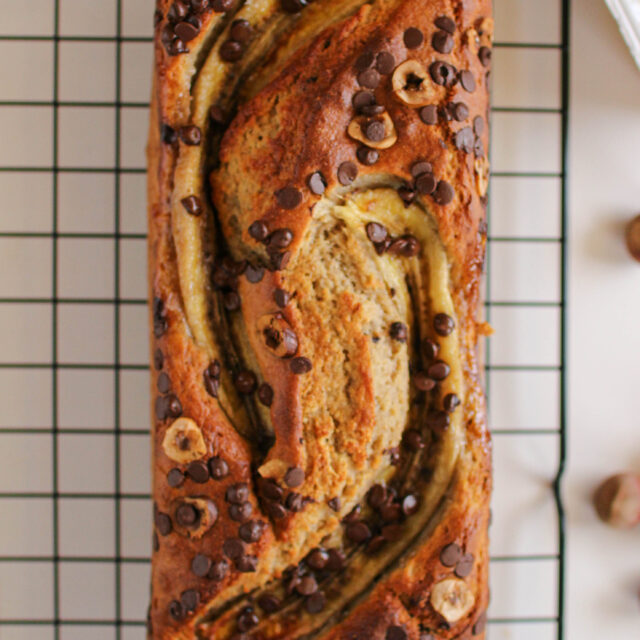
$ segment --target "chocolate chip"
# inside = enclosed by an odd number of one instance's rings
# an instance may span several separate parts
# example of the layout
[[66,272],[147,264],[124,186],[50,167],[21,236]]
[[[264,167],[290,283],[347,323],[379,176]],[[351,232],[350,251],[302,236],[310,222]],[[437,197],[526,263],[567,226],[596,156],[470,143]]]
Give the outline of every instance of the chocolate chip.
[[198,592],[194,589],[190,589],[185,591],[181,595],[181,602],[184,608],[187,612],[191,612],[196,609],[200,601],[200,597]]
[[489,47],[481,46],[478,52],[478,57],[482,65],[486,68],[491,65],[492,57],[492,51]]
[[358,503],[343,519],[343,523],[354,522],[359,521],[360,519],[362,508]]
[[228,557],[233,560],[235,560],[240,557],[244,554],[244,546],[243,542],[239,539],[235,538],[231,538],[224,541],[223,546],[223,553]]
[[171,488],[175,488],[180,486],[183,484],[185,477],[182,471],[177,468],[172,468],[167,475],[167,482]]
[[154,353],[154,366],[156,370],[159,370],[163,368],[164,361],[164,357],[163,353],[161,349],[157,348]]
[[462,555],[462,550],[459,545],[455,543],[451,543],[442,548],[440,555],[440,561],[443,566],[447,567],[451,567],[455,566],[460,559]]
[[296,585],[296,591],[301,595],[305,596],[309,596],[316,592],[318,588],[317,583],[315,579],[311,574],[306,576],[302,577]]
[[177,139],[177,134],[175,130],[170,126],[166,124],[162,124],[161,129],[161,135],[162,141],[166,144],[173,144]]
[[450,373],[450,368],[448,364],[444,361],[438,360],[429,366],[427,370],[427,375],[437,381],[440,381],[446,379]]
[[378,509],[383,506],[386,501],[387,497],[387,492],[384,486],[380,484],[374,484],[370,489],[367,494],[367,503],[374,509]]
[[219,385],[220,365],[218,361],[216,360],[204,371],[203,376],[204,385],[207,393],[213,397],[217,397]]
[[228,487],[225,494],[225,498],[228,502],[239,505],[247,501],[249,494],[249,486],[245,483],[236,483]]
[[284,506],[278,503],[274,502],[268,502],[265,506],[267,512],[270,517],[275,520],[281,520],[285,518],[287,514]]
[[367,69],[373,65],[375,57],[373,52],[367,51],[360,55],[356,60],[355,65],[355,69],[358,71],[362,71]]
[[439,345],[434,341],[426,337],[422,342],[421,346],[423,355],[425,359],[429,362],[433,361],[438,356],[439,352]]
[[394,522],[400,519],[401,515],[401,509],[400,505],[396,504],[388,504],[383,506],[380,510],[380,514],[382,518],[385,522]]
[[252,29],[251,25],[247,20],[243,19],[237,19],[232,22],[230,32],[230,37],[234,40],[241,43],[246,43],[252,35]]
[[413,429],[408,429],[403,436],[403,443],[409,450],[416,451],[421,449],[425,447],[421,434],[417,430]]
[[426,392],[430,391],[435,388],[436,384],[435,380],[429,377],[427,373],[423,371],[418,371],[413,375],[412,380],[414,385],[417,389],[421,391]]
[[194,24],[190,21],[182,21],[177,24],[174,28],[175,34],[185,43],[190,41],[196,37],[200,31],[199,27]]
[[182,199],[181,203],[186,211],[190,214],[196,216],[201,215],[203,209],[201,200],[195,195],[191,195]]
[[235,564],[237,569],[241,572],[246,573],[255,572],[257,567],[258,562],[256,557],[252,556],[242,555],[235,560]]
[[357,148],[356,154],[358,161],[362,164],[366,166],[372,166],[378,161],[379,157],[379,153],[376,149],[372,149],[362,145]]
[[166,397],[158,396],[155,401],[154,409],[156,417],[159,421],[164,421],[167,417],[167,401]]
[[424,195],[430,195],[435,191],[436,187],[436,180],[433,174],[429,173],[425,173],[417,177],[415,183],[416,189],[419,194]]
[[475,139],[472,129],[469,127],[464,127],[457,132],[454,139],[456,148],[465,152],[468,153],[472,152],[473,150]]
[[368,526],[364,522],[360,521],[348,523],[346,530],[346,535],[348,539],[357,544],[365,541],[371,536],[371,532]]
[[393,241],[387,249],[390,253],[404,257],[413,257],[419,254],[421,248],[418,240],[413,236],[409,235],[405,235]]
[[285,269],[289,261],[291,256],[291,252],[288,251],[280,253],[272,253],[270,257],[271,261],[271,268],[276,271]]
[[269,237],[268,242],[269,248],[284,249],[288,247],[291,243],[293,239],[293,233],[289,228],[285,228],[275,230]]
[[208,578],[215,581],[221,581],[225,577],[228,572],[229,566],[228,562],[223,559],[219,561],[214,563],[213,563],[207,575]]
[[214,11],[219,12],[225,12],[233,8],[234,4],[235,4],[235,0],[212,0],[211,4]]
[[386,539],[381,535],[377,535],[372,538],[368,543],[366,549],[367,553],[374,554],[378,552],[386,543]]
[[403,38],[405,46],[409,49],[413,49],[418,48],[422,44],[424,40],[424,35],[420,29],[413,27],[409,27],[404,33]]
[[431,163],[424,161],[420,161],[412,165],[411,169],[411,173],[412,177],[416,178],[423,174],[432,173],[432,167]]
[[317,548],[310,553],[307,557],[306,562],[311,569],[320,571],[324,569],[327,565],[329,561],[329,555],[325,549]]
[[181,503],[176,510],[175,517],[178,524],[185,527],[191,526],[197,523],[200,515],[197,509],[192,504],[186,503]]
[[450,112],[455,120],[459,122],[466,120],[469,116],[469,110],[467,105],[463,102],[458,102],[451,105]]
[[[191,6],[194,12],[198,13],[202,13],[208,8],[210,0],[191,0]],[[234,0],[223,0],[223,5],[225,2],[232,6]]]
[[268,613],[274,613],[278,611],[281,607],[282,603],[281,599],[274,595],[266,593],[260,596],[257,601],[262,610]]
[[433,322],[433,326],[436,333],[440,336],[445,337],[451,335],[455,328],[455,323],[454,319],[450,316],[444,313],[437,313],[434,317]]
[[284,481],[289,487],[294,488],[300,486],[304,482],[305,476],[304,472],[300,467],[296,467],[289,468],[284,477]]
[[360,111],[363,107],[367,106],[374,105],[376,102],[374,94],[369,91],[362,90],[353,95],[352,103],[356,111]]
[[245,276],[249,282],[254,284],[259,283],[263,279],[265,271],[263,267],[259,266],[255,266],[248,264],[245,272]]
[[480,116],[476,116],[473,121],[473,129],[475,133],[477,136],[481,136],[483,134],[485,126],[484,119]]
[[221,46],[219,51],[221,59],[227,62],[235,62],[241,59],[244,52],[242,44],[234,40],[228,39]]
[[285,502],[287,509],[295,513],[302,511],[305,505],[305,500],[302,495],[296,492],[290,492]]
[[381,79],[380,74],[376,69],[371,68],[363,71],[358,75],[358,81],[360,85],[368,89],[375,89],[379,84]]
[[473,625],[472,630],[472,635],[478,635],[482,634],[485,630],[487,621],[487,613],[483,612]]
[[158,551],[160,547],[159,539],[157,534],[154,530],[152,536],[152,548],[154,552]]
[[182,126],[179,132],[180,137],[184,144],[191,146],[196,146],[200,144],[202,137],[201,130],[195,125]]
[[289,185],[281,189],[276,192],[276,199],[278,204],[281,208],[290,210],[295,208],[302,202],[302,195],[300,191],[293,186]]
[[450,53],[453,49],[454,45],[454,41],[452,36],[448,33],[442,30],[435,32],[432,38],[432,45],[434,49],[440,53],[445,54]]
[[405,630],[402,626],[393,625],[393,626],[388,627],[385,637],[385,640],[407,640],[408,638],[407,632]]
[[234,504],[230,505],[229,509],[229,513],[230,517],[233,521],[240,522],[244,522],[250,518],[253,512],[253,508],[250,502],[244,502],[241,504]]
[[441,61],[434,61],[429,68],[429,72],[432,79],[439,86],[451,87],[455,85],[457,81],[456,70],[452,65]]
[[457,563],[454,572],[457,577],[462,578],[469,576],[473,568],[474,562],[475,560],[473,555],[469,553],[463,555]]
[[300,356],[293,358],[290,362],[290,369],[293,373],[298,375],[308,373],[312,368],[312,364],[311,360],[305,357]]
[[284,493],[283,489],[271,478],[266,478],[258,477],[257,484],[261,495],[269,500],[277,501],[278,502],[282,501]]
[[171,56],[176,56],[180,54],[188,51],[188,50],[184,42],[180,39],[176,37],[170,44],[168,48],[168,51]]
[[229,473],[229,469],[228,465],[225,460],[217,456],[210,458],[208,463],[210,476],[215,480],[220,480],[226,477]]
[[239,295],[234,291],[229,292],[225,292],[223,296],[223,304],[226,310],[231,312],[240,309],[241,305],[241,300]]
[[289,13],[297,13],[307,6],[309,0],[281,0],[281,5],[284,10]]
[[454,20],[447,16],[439,16],[434,22],[435,26],[451,34],[455,34],[456,26]]
[[165,372],[161,372],[158,377],[156,385],[159,392],[163,394],[168,392],[171,388],[171,384],[169,376]]
[[390,327],[390,336],[391,338],[400,342],[406,342],[408,335],[408,330],[406,325],[400,322],[393,322]]
[[442,205],[446,205],[450,203],[453,199],[455,194],[453,187],[447,182],[443,180],[439,182],[433,195],[433,198],[436,203]]
[[168,416],[174,418],[181,416],[183,411],[182,406],[179,400],[175,394],[170,394],[166,396],[166,411]]
[[248,606],[242,609],[239,614],[236,623],[238,631],[242,633],[248,631],[259,624],[260,621],[258,617],[254,612],[252,607]]
[[266,239],[269,233],[266,223],[260,220],[255,220],[249,227],[248,231],[250,236],[254,239],[260,242]]
[[395,67],[395,59],[393,55],[389,52],[383,51],[378,54],[376,58],[376,68],[380,74],[385,75],[391,74]]
[[172,532],[172,522],[170,517],[166,513],[160,512],[155,513],[155,524],[158,531],[160,535],[165,536]]
[[413,202],[415,198],[416,194],[414,190],[406,186],[402,186],[398,188],[398,194],[401,199],[405,204],[406,207]]
[[476,84],[475,79],[472,72],[468,70],[460,70],[459,76],[460,82],[462,86],[467,92],[472,93],[476,90]]
[[438,121],[438,113],[436,105],[428,105],[421,108],[419,112],[419,115],[422,122],[428,125],[435,125]]
[[212,560],[207,556],[203,554],[196,554],[193,559],[191,563],[191,569],[194,574],[199,577],[205,577],[208,573],[211,568],[212,564]]
[[365,137],[369,140],[375,142],[379,142],[385,138],[385,128],[384,124],[380,121],[372,120],[374,121],[365,122],[362,126],[362,131]]
[[153,301],[153,314],[154,336],[158,338],[162,337],[168,328],[168,322],[166,316],[166,312],[163,301],[156,296]]
[[172,22],[176,22],[181,20],[185,18],[188,14],[189,10],[188,6],[180,0],[176,0],[171,6],[168,11],[167,16],[168,20]]
[[460,400],[456,393],[450,393],[445,396],[443,400],[443,406],[444,410],[448,413],[452,413],[460,404]]
[[431,429],[439,433],[445,431],[448,427],[450,423],[450,419],[448,414],[444,411],[436,410],[431,410],[427,413],[426,420],[426,425]]
[[239,393],[247,395],[252,393],[256,390],[257,384],[257,379],[254,373],[249,370],[242,370],[235,375],[234,382],[235,386]]
[[186,613],[182,604],[178,600],[173,600],[169,606],[169,613],[172,618],[177,621],[184,619]]
[[401,509],[405,516],[410,516],[417,512],[418,508],[418,499],[412,494],[407,494],[403,499],[401,505]]
[[330,499],[327,503],[330,508],[335,512],[339,512],[341,507],[341,502],[339,498],[335,497]]
[[343,568],[345,561],[345,556],[343,552],[337,549],[330,549],[328,552],[328,561],[326,565],[326,569],[330,571],[335,572],[339,571]]
[[257,520],[252,520],[240,526],[239,531],[239,535],[242,540],[248,543],[255,543],[261,539],[265,526],[264,522]]
[[307,182],[309,188],[312,193],[316,195],[322,195],[326,188],[326,183],[323,176],[321,172],[317,171],[309,175]]
[[298,512],[302,510],[304,506],[304,499],[302,495],[296,492],[291,492],[287,497],[285,503],[286,508],[293,512]]
[[387,238],[388,234],[386,228],[382,225],[378,223],[374,222],[369,222],[366,226],[366,230],[367,236],[371,242],[376,243],[383,242]]

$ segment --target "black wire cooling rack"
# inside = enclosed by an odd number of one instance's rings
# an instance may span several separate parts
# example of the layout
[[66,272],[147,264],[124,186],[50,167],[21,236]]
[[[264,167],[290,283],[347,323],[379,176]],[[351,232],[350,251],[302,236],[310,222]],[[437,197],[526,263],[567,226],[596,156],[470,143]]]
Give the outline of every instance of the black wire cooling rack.
[[[133,12],[152,18],[153,0],[101,0],[97,3],[113,20],[113,29],[101,29],[99,34],[70,33],[64,28],[65,12],[88,10],[89,0],[35,0],[30,23],[15,19],[25,30],[0,35],[0,46],[49,47],[52,79],[49,95],[27,100],[26,95],[0,101],[0,134],[19,145],[21,138],[10,121],[14,113],[44,112],[50,140],[43,144],[49,160],[32,165],[21,152],[0,153],[1,184],[21,183],[20,209],[0,217],[0,244],[41,263],[35,272],[48,281],[30,297],[19,295],[24,288],[1,285],[0,324],[6,345],[0,356],[0,381],[7,381],[9,390],[0,399],[6,417],[0,416],[0,459],[5,471],[0,477],[0,512],[4,512],[0,551],[0,637],[4,640],[62,640],[85,637],[131,640],[143,638],[149,564],[147,546],[150,516],[146,453],[149,419],[145,412],[130,417],[132,402],[147,406],[146,298],[128,283],[135,278],[125,265],[133,252],[143,266],[146,233],[129,220],[131,184],[137,183],[139,203],[145,170],[139,155],[130,156],[131,138],[142,147],[146,132],[134,124],[145,121],[148,102],[131,98],[122,86],[132,82],[130,63],[122,54],[132,45],[151,49],[150,30],[139,32],[126,24]],[[494,300],[490,281],[486,293],[487,319],[493,321],[500,309],[556,309],[558,360],[552,364],[506,363],[498,359],[490,342],[486,348],[487,390],[491,399],[493,372],[554,372],[559,402],[555,426],[494,429],[494,441],[541,436],[557,449],[557,467],[549,483],[555,504],[555,549],[553,553],[492,554],[492,567],[510,565],[525,573],[538,562],[551,563],[553,580],[542,588],[556,594],[551,615],[490,615],[489,634],[492,638],[564,638],[565,582],[565,526],[561,486],[566,456],[567,198],[567,149],[569,82],[569,0],[543,0],[547,8],[558,2],[560,42],[496,42],[497,54],[507,50],[558,51],[560,104],[551,107],[498,105],[493,108],[494,118],[548,116],[559,119],[559,166],[552,171],[496,170],[493,181],[545,179],[557,183],[558,235],[497,235],[490,220],[487,264],[490,272],[497,247],[542,243],[558,247],[558,301]],[[60,88],[67,43],[104,43],[113,56],[113,87],[110,99],[66,99]],[[61,157],[74,134],[74,112],[107,114],[113,135],[109,162],[69,161]],[[68,242],[85,243],[85,251],[104,254],[112,272],[103,297],[76,296],[65,283]],[[108,227],[91,231],[65,223],[67,177],[108,180],[111,193],[106,204],[91,196],[91,185],[85,188],[86,216],[101,208],[113,211]],[[114,409],[111,422],[88,426],[68,417],[68,406],[79,402],[96,406],[106,403]],[[50,195],[46,222],[30,224],[34,213],[29,203],[42,188]],[[73,337],[94,354],[86,360],[66,344]],[[98,551],[85,551],[82,540],[88,531],[94,540],[105,538]],[[49,23],[31,28],[38,11],[50,12]],[[19,338],[29,330],[43,335],[42,339]],[[82,124],[73,143],[84,147]],[[10,403],[24,403],[25,409],[9,409]],[[77,271],[93,268],[78,264]]]

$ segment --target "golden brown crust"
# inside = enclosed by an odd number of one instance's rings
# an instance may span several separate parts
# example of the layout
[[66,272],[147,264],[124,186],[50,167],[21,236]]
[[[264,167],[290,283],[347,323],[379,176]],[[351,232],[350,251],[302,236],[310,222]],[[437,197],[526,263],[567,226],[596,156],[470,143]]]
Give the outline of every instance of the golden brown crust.
[[[283,11],[279,0],[236,3],[228,12],[188,9],[183,21],[197,16],[198,34],[186,44],[189,52],[171,56],[174,2],[158,1],[156,64],[149,142],[149,256],[155,428],[153,438],[154,549],[149,637],[161,639],[222,638],[429,638],[484,638],[482,621],[488,602],[488,521],[490,489],[490,452],[476,350],[478,298],[485,243],[483,174],[489,127],[473,134],[476,153],[462,150],[455,135],[477,116],[488,121],[487,70],[477,53],[479,44],[489,45],[490,0],[381,0],[370,2],[319,0],[296,14]],[[452,353],[450,385],[460,370],[462,406],[457,410],[461,445],[451,460],[451,475],[434,512],[411,516],[424,519],[421,535],[407,516],[403,540],[387,544],[389,557],[354,553],[353,567],[361,567],[366,585],[326,618],[304,614],[305,599],[289,614],[264,615],[254,600],[265,590],[279,589],[288,565],[300,565],[312,548],[341,546],[341,518],[356,504],[366,505],[366,493],[374,482],[393,482],[386,447],[372,448],[371,439],[387,437],[395,446],[421,410],[407,382],[417,349],[373,332],[376,342],[402,370],[393,377],[411,409],[383,434],[377,348],[362,323],[406,318],[411,335],[432,336],[433,307],[450,299],[457,327],[451,338],[441,338],[443,353]],[[426,125],[415,107],[394,95],[391,74],[383,74],[374,96],[386,109],[398,137],[394,145],[379,152],[379,162],[368,167],[356,159],[358,144],[346,133],[355,115],[351,99],[359,91],[357,61],[364,51],[392,53],[395,71],[405,60],[418,60],[427,70],[435,59],[472,73],[477,88],[470,93],[461,84],[445,89],[427,79],[430,105],[467,104],[468,117]],[[350,223],[340,206],[362,206],[357,194],[373,190],[395,212],[389,190],[415,184],[411,170],[417,161],[429,161],[435,178],[454,186],[454,199],[445,205],[419,193],[398,233],[423,233],[417,226],[434,224],[435,233],[425,231],[417,268],[402,259],[376,258],[373,246],[341,232]],[[274,257],[247,230],[256,221],[292,232],[289,267],[266,271],[257,284],[242,274],[230,289],[240,297],[240,310],[226,313],[209,275],[221,266],[222,250],[234,260],[269,265]],[[198,462],[222,457],[229,470],[223,478],[198,482],[185,461],[170,457],[163,443],[176,417],[191,418],[202,434],[206,453]],[[340,327],[328,327],[314,277],[335,278],[329,267],[317,272],[307,256],[326,256],[320,242],[308,243],[320,233],[338,233],[333,246],[350,257],[340,267],[345,274],[357,264],[366,277],[328,295],[335,301]],[[441,550],[454,543],[472,560],[459,577],[474,603],[450,624],[434,604],[434,587],[458,571],[441,563]],[[310,357],[313,371],[300,376],[292,371],[291,359],[273,358],[256,327],[257,319],[276,313],[293,329],[298,341],[297,356]],[[246,482],[251,522],[260,523],[259,540],[243,543],[243,561],[255,558],[255,571],[248,572],[226,552],[225,543],[239,538],[240,520],[231,516],[230,487]],[[210,500],[218,514],[203,535],[179,522],[176,508],[193,497]],[[308,500],[279,519],[256,485],[258,474],[277,481],[287,495],[301,494]],[[243,61],[223,62],[218,53],[239,15],[255,26]],[[244,368],[256,372],[258,383],[268,382],[274,393],[270,410],[238,393],[232,379]],[[431,42],[438,16],[450,16],[455,22],[452,53],[436,53]],[[380,279],[396,277],[406,269],[418,279],[394,300],[379,294]],[[211,104],[238,111],[221,138],[211,133],[206,113]],[[196,576],[191,564],[198,553],[228,566],[225,576],[216,579]],[[448,286],[441,299],[430,294],[439,252],[446,255]],[[186,145],[177,131],[199,121],[207,147]],[[343,375],[349,387],[349,402],[328,399],[323,391]],[[206,213],[194,219],[180,208],[185,194],[198,194]],[[283,208],[275,193],[290,185],[302,196],[292,209]],[[347,161],[358,167],[357,180],[347,188],[339,183],[339,167]],[[238,627],[239,614],[248,605],[261,615],[256,629]],[[214,398],[204,372],[219,359],[222,371]],[[327,187],[322,197],[309,190],[308,177],[319,170]],[[301,485],[288,488],[283,476],[292,468],[305,470]],[[408,28],[422,31],[425,43],[413,49],[405,46]],[[273,302],[277,287],[296,294],[283,309]],[[205,331],[197,329],[200,294],[206,297]],[[185,267],[186,254],[208,278],[204,281]],[[432,464],[447,436],[433,436]],[[401,307],[403,296],[428,317],[412,319],[415,309]],[[251,46],[264,53],[264,67],[250,59]],[[172,468],[186,476],[179,485],[167,482]],[[339,494],[343,504],[336,514],[326,503]],[[369,296],[378,311],[362,307]],[[434,242],[434,254],[427,256],[426,242]],[[357,580],[347,569],[342,580]],[[402,464],[412,459],[403,449]]]

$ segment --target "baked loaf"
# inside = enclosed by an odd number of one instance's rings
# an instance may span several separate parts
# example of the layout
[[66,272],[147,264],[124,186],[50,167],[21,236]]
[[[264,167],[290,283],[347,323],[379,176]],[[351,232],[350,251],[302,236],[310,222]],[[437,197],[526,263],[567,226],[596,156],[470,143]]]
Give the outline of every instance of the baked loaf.
[[492,32],[490,0],[160,0],[156,14],[155,74],[149,144],[149,243],[154,406],[153,457],[154,532],[149,637],[159,639],[420,639],[484,638],[487,602],[490,450],[476,348],[484,326],[477,318],[486,231],[488,85]]

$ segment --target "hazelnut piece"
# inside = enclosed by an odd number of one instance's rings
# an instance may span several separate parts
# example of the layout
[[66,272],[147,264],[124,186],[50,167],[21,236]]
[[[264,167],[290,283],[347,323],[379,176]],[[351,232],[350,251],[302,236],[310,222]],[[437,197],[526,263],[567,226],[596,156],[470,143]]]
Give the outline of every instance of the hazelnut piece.
[[162,444],[163,449],[166,455],[172,460],[181,464],[186,464],[204,457],[207,453],[207,449],[203,434],[201,430],[192,418],[180,417],[174,421],[166,431]]
[[348,128],[347,132],[350,137],[365,144],[368,148],[383,149],[391,147],[397,140],[397,135],[393,121],[387,112],[385,112],[374,117],[358,116],[353,119]]
[[605,523],[618,528],[631,528],[640,523],[640,474],[628,473],[614,475],[604,481],[597,489],[594,495],[594,505],[599,516]]
[[430,598],[431,606],[449,623],[454,623],[461,619],[473,608],[475,600],[474,596],[470,588],[463,580],[455,578],[448,578],[436,584],[433,588]]
[[395,95],[403,102],[413,107],[420,107],[428,105],[434,102],[434,90],[428,74],[424,66],[418,60],[407,60],[396,68],[392,77],[392,88]]

